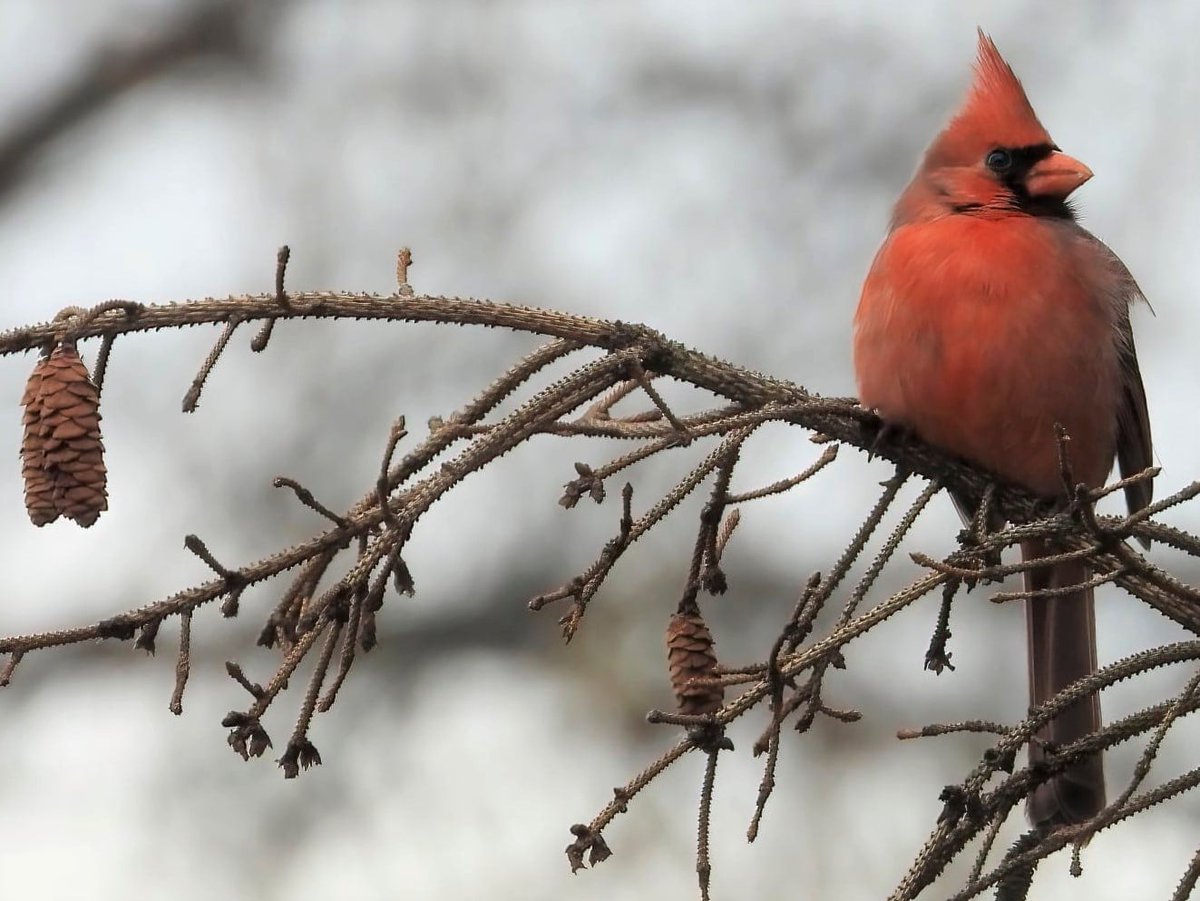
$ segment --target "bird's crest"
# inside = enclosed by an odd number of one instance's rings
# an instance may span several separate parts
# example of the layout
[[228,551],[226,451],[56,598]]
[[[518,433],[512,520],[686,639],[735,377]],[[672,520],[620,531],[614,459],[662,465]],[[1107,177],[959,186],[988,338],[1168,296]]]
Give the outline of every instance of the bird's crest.
[[970,149],[971,156],[985,146],[1027,147],[1054,143],[1038,119],[1021,84],[990,38],[980,30],[973,82],[963,104],[930,149],[931,156],[941,157]]

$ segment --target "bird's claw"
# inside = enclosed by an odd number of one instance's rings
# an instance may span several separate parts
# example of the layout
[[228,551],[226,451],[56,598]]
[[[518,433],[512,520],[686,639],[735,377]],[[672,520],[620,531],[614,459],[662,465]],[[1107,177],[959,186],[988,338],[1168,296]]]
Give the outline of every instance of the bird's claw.
[[894,447],[902,445],[911,439],[914,433],[908,426],[879,418],[879,425],[867,449],[869,460],[873,460],[876,456],[882,456],[882,449],[889,445]]

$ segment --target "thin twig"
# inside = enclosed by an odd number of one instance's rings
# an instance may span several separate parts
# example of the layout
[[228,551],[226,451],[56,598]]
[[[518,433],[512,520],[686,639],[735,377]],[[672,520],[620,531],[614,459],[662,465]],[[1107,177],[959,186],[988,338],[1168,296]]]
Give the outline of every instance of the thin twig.
[[346,518],[335,513],[316,500],[312,493],[293,479],[278,475],[273,481],[274,487],[286,487],[291,489],[302,504],[328,519],[340,528],[346,529],[350,526]]
[[188,610],[180,614],[180,642],[175,677],[175,686],[170,700],[169,709],[174,715],[182,715],[182,699],[190,671],[190,641],[192,612]]
[[1015,600],[1029,600],[1074,594],[1084,589],[1090,589],[1114,582],[1127,573],[1123,567],[1072,585],[1056,588],[1052,587],[994,593],[989,599],[994,603],[1002,603]]
[[182,403],[182,412],[191,413],[197,409],[202,390],[208,378],[230,340],[236,328],[240,325],[242,320],[237,316],[231,317],[199,370],[186,394]]
[[828,445],[823,452],[813,464],[797,475],[771,484],[762,488],[747,492],[730,495],[726,502],[730,504],[739,504],[788,491],[811,478],[836,459],[838,453],[839,445]]
[[0,688],[7,687],[10,683],[16,668],[21,661],[24,655],[24,651],[15,651],[9,654],[9,658],[0,673]]
[[[286,272],[291,253],[289,245],[282,245],[277,252],[275,274],[275,301],[283,310],[287,311],[291,309],[290,301],[286,291]],[[268,317],[252,340],[250,345],[252,352],[260,353],[266,349],[272,336],[276,319]]]
[[98,398],[102,393],[112,348],[116,338],[111,335],[106,335],[102,338],[92,376],[92,380],[96,387]]
[[1010,731],[1009,727],[990,721],[973,720],[958,723],[940,724],[934,724],[916,729],[902,729],[897,731],[897,738],[902,740],[962,733],[990,733],[1000,735],[1005,735]]
[[408,281],[408,270],[412,262],[411,250],[407,247],[401,247],[397,253],[395,274],[398,293],[403,296],[412,296],[414,292]]
[[692,438],[687,428],[679,419],[654,386],[651,379],[643,367],[640,361],[634,360],[631,364],[634,377],[655,406],[662,414],[675,430],[679,443],[686,446],[691,442]]
[[702,788],[697,831],[697,844],[696,867],[702,901],[708,901],[711,877],[711,863],[709,853],[709,841],[711,805],[715,783],[716,769],[719,751],[715,748],[708,751],[706,767]]
[[1171,901],[1185,901],[1190,898],[1200,876],[1200,850],[1197,850],[1192,859],[1187,870],[1173,893]]
[[399,524],[395,514],[388,505],[388,477],[391,465],[391,461],[398,444],[407,434],[405,426],[405,419],[402,415],[393,424],[390,430],[387,444],[384,453],[381,467],[377,482],[377,488],[378,502],[385,521],[393,528],[398,528]]

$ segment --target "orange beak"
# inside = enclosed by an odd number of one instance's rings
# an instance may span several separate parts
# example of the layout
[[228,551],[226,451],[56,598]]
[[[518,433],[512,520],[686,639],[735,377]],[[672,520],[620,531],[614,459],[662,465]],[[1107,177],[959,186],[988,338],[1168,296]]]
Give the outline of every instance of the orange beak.
[[1064,200],[1093,176],[1093,172],[1083,163],[1061,152],[1056,152],[1032,165],[1025,178],[1026,187],[1031,197],[1043,197]]

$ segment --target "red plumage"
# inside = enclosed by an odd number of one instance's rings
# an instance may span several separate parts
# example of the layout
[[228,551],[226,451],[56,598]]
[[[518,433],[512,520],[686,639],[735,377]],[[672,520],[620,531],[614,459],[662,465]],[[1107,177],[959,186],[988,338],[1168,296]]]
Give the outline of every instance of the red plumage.
[[[964,104],[932,144],[896,205],[890,230],[867,275],[854,323],[854,359],[861,402],[881,417],[1039,494],[1050,498],[1062,494],[1055,424],[1066,427],[1076,478],[1100,487],[1118,456],[1124,475],[1140,471],[1152,463],[1145,398],[1129,325],[1129,306],[1142,295],[1129,271],[1105,245],[1077,224],[1066,197],[1093,175],[1086,166],[1061,152],[1038,120],[1021,85],[990,39],[981,32],[974,80]],[[1038,704],[1096,668],[1092,591],[1083,590],[1027,602],[1031,702]],[[1081,822],[1104,807],[1104,783],[1100,757],[1085,758],[1030,796],[1029,815],[1034,824],[1050,828]],[[1072,706],[1040,735],[1041,740],[1063,745],[1099,727],[1099,703],[1095,697]],[[1030,589],[1076,585],[1088,579],[1086,567],[1060,564],[1033,569],[1025,579]],[[1150,488],[1144,483],[1126,492],[1132,510],[1150,502]],[[1025,545],[1026,560],[1046,555],[1046,547]]]

